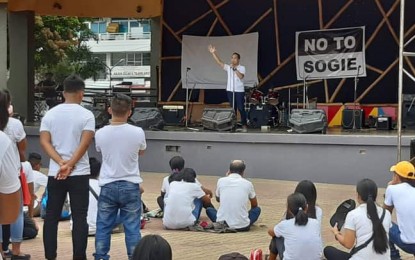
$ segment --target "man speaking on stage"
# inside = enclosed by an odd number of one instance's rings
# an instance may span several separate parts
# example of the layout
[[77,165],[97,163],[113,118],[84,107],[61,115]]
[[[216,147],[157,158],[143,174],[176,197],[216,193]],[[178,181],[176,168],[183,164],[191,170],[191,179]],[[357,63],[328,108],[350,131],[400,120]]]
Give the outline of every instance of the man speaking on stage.
[[216,52],[216,48],[210,44],[208,47],[209,51],[212,55],[215,60],[220,67],[227,71],[227,93],[228,101],[235,111],[235,115],[239,109],[241,120],[242,128],[242,132],[247,132],[247,116],[245,111],[244,88],[244,83],[245,67],[240,64],[240,54],[235,52],[232,55],[230,65],[224,63],[218,56]]

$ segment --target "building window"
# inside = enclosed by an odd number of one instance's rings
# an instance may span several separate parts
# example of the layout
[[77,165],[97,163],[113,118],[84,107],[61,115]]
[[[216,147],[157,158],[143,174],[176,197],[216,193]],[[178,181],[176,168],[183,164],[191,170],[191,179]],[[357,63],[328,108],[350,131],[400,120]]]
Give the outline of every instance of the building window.
[[150,53],[144,53],[142,54],[143,64],[141,65],[147,66],[151,65],[151,57]]
[[106,31],[107,25],[105,21],[102,21],[98,22],[92,22],[91,25],[91,31],[97,34],[102,33],[106,33]]
[[116,64],[121,66],[125,65],[129,65],[125,63],[127,62],[125,61],[121,63],[117,64],[121,59],[126,59],[126,53],[112,53],[111,56],[111,66],[114,66]]

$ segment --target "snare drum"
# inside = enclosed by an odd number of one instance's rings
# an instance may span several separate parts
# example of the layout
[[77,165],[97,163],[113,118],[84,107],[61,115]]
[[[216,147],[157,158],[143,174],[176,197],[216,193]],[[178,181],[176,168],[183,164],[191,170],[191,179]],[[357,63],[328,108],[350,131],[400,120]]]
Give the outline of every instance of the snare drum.
[[249,98],[251,104],[256,104],[254,105],[262,103],[263,96],[263,92],[259,91],[258,89],[254,89],[251,93],[250,98],[250,100]]
[[270,105],[275,106],[279,104],[279,93],[277,91],[269,90],[267,97],[267,103]]

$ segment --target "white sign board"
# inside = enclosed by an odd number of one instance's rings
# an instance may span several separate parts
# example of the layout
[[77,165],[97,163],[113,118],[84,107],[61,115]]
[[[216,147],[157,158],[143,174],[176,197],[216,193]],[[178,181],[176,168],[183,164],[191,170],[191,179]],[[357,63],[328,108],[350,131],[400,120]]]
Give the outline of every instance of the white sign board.
[[353,28],[349,28],[313,31],[304,31],[296,33],[296,56],[297,80],[312,79],[324,79],[337,78],[360,77],[366,76],[365,49],[365,32],[364,27],[357,27]]
[[111,72],[113,78],[127,78],[138,77],[142,77],[146,78],[151,76],[150,75],[151,70],[150,66],[117,66],[112,69],[112,74]]

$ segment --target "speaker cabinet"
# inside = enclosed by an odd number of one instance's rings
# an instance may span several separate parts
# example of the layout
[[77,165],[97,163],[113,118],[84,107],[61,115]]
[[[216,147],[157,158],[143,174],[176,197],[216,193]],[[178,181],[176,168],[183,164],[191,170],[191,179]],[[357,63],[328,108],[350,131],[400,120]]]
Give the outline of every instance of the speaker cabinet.
[[203,112],[202,120],[202,124],[205,129],[213,130],[218,131],[226,131],[233,130],[236,126],[236,117],[233,109],[231,108],[205,108]]
[[161,130],[164,128],[165,123],[163,119],[162,115],[159,109],[157,108],[142,107],[138,107],[134,109],[132,114],[129,120],[132,124],[140,127],[144,129]]
[[185,114],[185,107],[180,105],[167,105],[162,107],[162,115],[166,125],[178,125],[182,124]]
[[365,119],[364,109],[344,109],[342,113],[342,128],[345,129],[352,129],[355,125],[356,129],[360,129],[364,127]]
[[402,107],[402,127],[406,128],[407,129],[415,129],[415,95],[404,95]]
[[316,109],[292,109],[289,121],[291,125],[292,130],[298,133],[313,133],[317,132],[326,133],[327,127],[327,118],[324,110]]
[[383,116],[379,116],[377,119],[376,129],[379,130],[392,130],[392,119],[391,117]]

